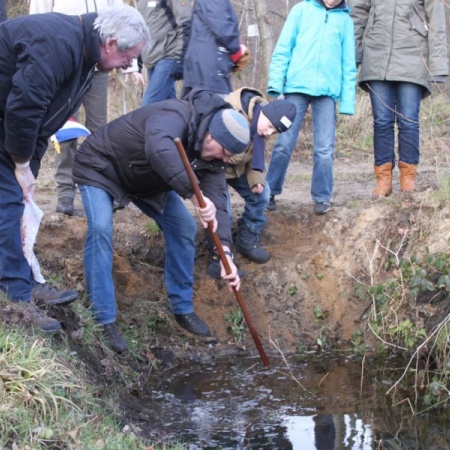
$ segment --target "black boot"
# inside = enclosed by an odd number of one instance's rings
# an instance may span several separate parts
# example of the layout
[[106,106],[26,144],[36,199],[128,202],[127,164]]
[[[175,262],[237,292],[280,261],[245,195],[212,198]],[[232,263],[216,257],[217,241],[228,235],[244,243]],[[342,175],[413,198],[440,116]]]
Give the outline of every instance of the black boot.
[[70,197],[62,197],[58,199],[57,207],[56,208],[56,212],[62,213],[69,216],[73,216],[74,212],[74,199]]
[[259,234],[254,233],[247,228],[244,223],[240,220],[238,223],[238,228],[236,244],[236,250],[242,255],[246,257],[252,261],[259,264],[263,264],[267,262],[272,256],[262,248],[260,247],[259,238]]
[[179,325],[191,333],[200,336],[205,337],[210,336],[210,331],[208,325],[199,318],[195,312],[185,314],[174,314],[176,320]]
[[275,200],[275,196],[271,194],[269,202],[266,208],[267,210],[272,211],[277,209],[276,201]]
[[113,351],[119,354],[123,353],[128,350],[127,345],[116,323],[115,322],[103,325],[103,331],[107,342]]

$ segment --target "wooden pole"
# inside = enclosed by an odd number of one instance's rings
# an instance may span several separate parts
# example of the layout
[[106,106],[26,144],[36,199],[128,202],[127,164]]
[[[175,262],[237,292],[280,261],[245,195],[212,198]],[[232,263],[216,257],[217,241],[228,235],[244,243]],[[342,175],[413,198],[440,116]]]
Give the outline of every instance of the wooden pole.
[[[270,364],[259,337],[256,331],[249,314],[241,293],[235,286],[232,286],[234,294],[243,314],[245,320],[259,353],[263,363],[266,368],[270,367]],[[197,182],[194,172],[188,159],[182,143],[179,138],[175,138],[174,141],[192,186],[200,208],[204,208],[206,204]],[[213,230],[213,223],[208,221],[208,228],[221,261],[227,274],[231,274],[231,269],[218,236]]]

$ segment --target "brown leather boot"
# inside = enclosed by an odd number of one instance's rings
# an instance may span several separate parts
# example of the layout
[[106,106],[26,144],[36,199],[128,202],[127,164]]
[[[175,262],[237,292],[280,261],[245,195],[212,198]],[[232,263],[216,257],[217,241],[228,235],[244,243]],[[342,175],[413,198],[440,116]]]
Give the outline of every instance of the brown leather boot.
[[416,176],[417,164],[408,164],[403,162],[399,162],[400,176],[400,188],[402,192],[411,192],[415,190],[416,184]]
[[393,164],[390,162],[379,166],[374,166],[374,170],[376,177],[377,181],[377,185],[375,189],[372,194],[372,198],[387,197],[392,193],[392,174]]

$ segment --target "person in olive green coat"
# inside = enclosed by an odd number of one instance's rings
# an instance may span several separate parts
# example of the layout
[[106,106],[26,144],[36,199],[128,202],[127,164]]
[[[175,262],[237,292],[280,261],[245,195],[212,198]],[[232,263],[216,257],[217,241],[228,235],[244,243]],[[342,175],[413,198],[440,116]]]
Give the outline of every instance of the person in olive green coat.
[[356,62],[360,65],[359,86],[369,92],[374,118],[374,170],[378,184],[372,194],[373,198],[389,196],[392,192],[392,172],[395,166],[395,124],[398,129],[398,163],[400,171],[400,191],[414,191],[416,183],[416,172],[419,161],[419,117],[421,100],[432,93],[432,82],[444,82],[449,72],[447,54],[445,16],[444,3],[440,0],[351,0],[351,15],[354,20],[356,44]]

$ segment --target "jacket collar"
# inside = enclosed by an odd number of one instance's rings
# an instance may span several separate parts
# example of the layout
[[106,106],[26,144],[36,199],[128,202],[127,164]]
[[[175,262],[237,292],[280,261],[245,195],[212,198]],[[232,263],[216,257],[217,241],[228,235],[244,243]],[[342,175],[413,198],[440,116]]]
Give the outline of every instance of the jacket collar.
[[347,8],[347,4],[346,0],[342,0],[341,2],[331,9],[326,7],[323,1],[324,0],[315,0],[315,1],[328,10],[342,9],[346,10]]
[[95,13],[88,13],[79,16],[82,24],[83,30],[84,52],[84,56],[85,62],[90,68],[99,62],[100,62],[100,35],[98,31],[93,29],[94,22],[99,14]]

